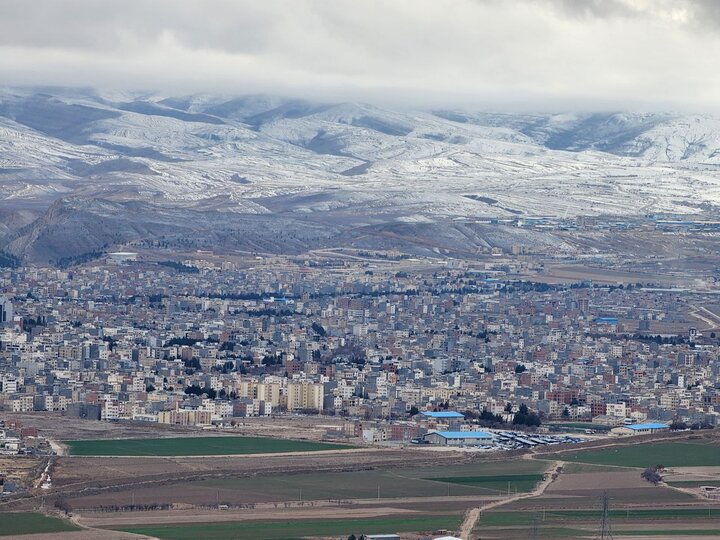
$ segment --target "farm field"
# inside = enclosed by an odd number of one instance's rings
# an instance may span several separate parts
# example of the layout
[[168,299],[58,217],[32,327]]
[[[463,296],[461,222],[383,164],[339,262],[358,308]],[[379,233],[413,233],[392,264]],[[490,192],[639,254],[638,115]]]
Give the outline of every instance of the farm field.
[[[533,512],[491,511],[483,514],[475,529],[476,534],[504,540],[527,538],[534,527],[538,528],[539,537],[548,538],[590,538],[596,536],[601,519],[601,510],[597,508],[588,510],[542,511]],[[610,510],[609,517],[615,537],[622,536],[663,536],[666,532],[668,536],[715,536],[720,528],[720,508],[711,509],[703,508],[628,508]]]
[[543,478],[542,474],[520,474],[516,475],[497,475],[475,476],[464,476],[446,477],[426,478],[423,480],[431,480],[435,482],[440,482],[495,491],[501,493],[505,491],[518,492],[527,492],[532,490]]
[[[195,504],[216,504],[218,500],[225,504],[265,503],[270,502],[351,499],[389,499],[416,497],[494,496],[506,493],[509,481],[512,491],[529,491],[541,477],[548,463],[528,460],[506,461],[427,467],[400,468],[339,472],[322,472],[215,478],[166,485],[135,488],[131,492],[122,491],[75,498],[69,501],[74,508],[88,508],[116,504],[128,504],[131,499],[138,504],[174,503]],[[470,478],[468,484],[458,483]]]
[[69,454],[75,456],[190,456],[213,455],[231,455],[294,452],[305,452],[350,449],[355,447],[344,445],[307,441],[252,437],[219,436],[217,437],[181,437],[146,439],[90,440],[75,440],[63,441],[68,448]]
[[[641,508],[611,509],[608,516],[612,519],[627,521],[661,521],[665,522],[672,521],[689,521],[708,520],[712,521],[720,519],[720,507],[714,508]],[[482,515],[480,523],[489,526],[531,525],[536,518],[540,517],[537,512],[497,511],[492,511]],[[545,523],[554,523],[572,521],[599,521],[601,517],[601,509],[574,510],[552,510],[544,513]]]
[[570,471],[573,464],[569,464],[552,484],[547,489],[542,497],[520,500],[503,507],[504,510],[527,511],[583,509],[596,509],[604,492],[610,497],[613,506],[628,507],[641,507],[651,500],[654,504],[668,506],[694,504],[698,501],[690,494],[660,486],[654,485],[641,478],[642,469],[595,465],[579,467],[576,471]]
[[12,512],[10,513],[0,513],[0,536],[16,536],[28,534],[51,533],[56,533],[70,531],[77,531],[81,529],[67,520],[32,512]]
[[660,536],[664,537],[669,536],[695,536],[716,537],[720,537],[720,528],[714,529],[676,529],[670,530],[666,529],[652,530],[620,530],[615,533],[618,536],[630,536],[645,537]]
[[658,442],[624,446],[617,446],[600,449],[544,455],[543,459],[560,459],[565,461],[614,466],[642,468],[660,464],[673,467],[708,466],[720,466],[720,445],[706,442]]
[[373,534],[393,532],[431,532],[442,529],[455,530],[463,519],[461,515],[407,515],[407,516],[366,519],[326,520],[301,520],[278,522],[254,522],[250,521],[238,522],[154,525],[126,527],[113,529],[138,534],[142,534],[162,539],[179,540],[193,540],[199,538],[210,540],[239,539],[267,540],[300,538],[304,536],[323,536],[336,535],[346,537],[351,534]]

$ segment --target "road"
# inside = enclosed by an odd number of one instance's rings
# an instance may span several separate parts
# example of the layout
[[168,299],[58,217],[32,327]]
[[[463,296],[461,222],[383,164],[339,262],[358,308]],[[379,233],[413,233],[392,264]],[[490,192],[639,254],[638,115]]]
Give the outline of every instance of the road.
[[[708,330],[715,330],[719,328],[720,322],[720,316],[714,313],[703,306],[692,305],[693,311],[690,312],[690,315],[704,322],[709,326]],[[700,313],[701,311],[704,315]]]
[[471,540],[471,534],[477,523],[482,512],[523,499],[536,497],[542,495],[549,486],[557,477],[560,473],[565,462],[560,461],[554,461],[552,466],[547,472],[544,479],[539,483],[533,491],[526,493],[521,493],[502,499],[490,502],[473,509],[468,512],[461,526],[460,533],[460,537],[464,540]]

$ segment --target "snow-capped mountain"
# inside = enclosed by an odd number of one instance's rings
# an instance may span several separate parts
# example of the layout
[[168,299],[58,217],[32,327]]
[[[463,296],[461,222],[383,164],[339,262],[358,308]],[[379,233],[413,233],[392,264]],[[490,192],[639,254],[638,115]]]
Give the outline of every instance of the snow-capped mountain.
[[[512,243],[518,231],[479,226],[480,217],[629,215],[660,212],[690,214],[715,207],[720,199],[720,117],[665,114],[507,114],[466,111],[397,111],[361,104],[314,103],[271,96],[223,97],[207,95],[172,97],[140,93],[110,93],[71,89],[7,89],[0,92],[0,246],[4,251],[33,260],[56,260],[131,242],[158,240],[266,251],[299,251],[351,242],[357,245],[388,246],[410,242],[413,236],[431,235],[453,249]],[[531,241],[566,249],[563,239],[546,233]],[[462,219],[476,220],[474,225],[460,225]]]

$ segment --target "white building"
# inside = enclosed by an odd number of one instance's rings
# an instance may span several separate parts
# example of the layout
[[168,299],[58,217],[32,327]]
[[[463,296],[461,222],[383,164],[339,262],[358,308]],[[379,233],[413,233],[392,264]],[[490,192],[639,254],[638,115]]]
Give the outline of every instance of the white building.
[[12,323],[13,319],[13,308],[12,304],[8,298],[4,296],[0,296],[0,326],[6,326]]

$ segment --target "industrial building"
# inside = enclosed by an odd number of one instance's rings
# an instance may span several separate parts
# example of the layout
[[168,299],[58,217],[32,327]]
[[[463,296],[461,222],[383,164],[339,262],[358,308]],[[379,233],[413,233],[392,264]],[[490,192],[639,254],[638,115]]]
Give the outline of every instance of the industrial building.
[[422,439],[432,444],[442,446],[472,446],[491,443],[494,437],[491,433],[481,431],[431,431],[424,435]]
[[648,434],[670,429],[668,425],[663,423],[643,423],[639,424],[633,424],[612,428],[611,433],[615,435],[631,435]]

